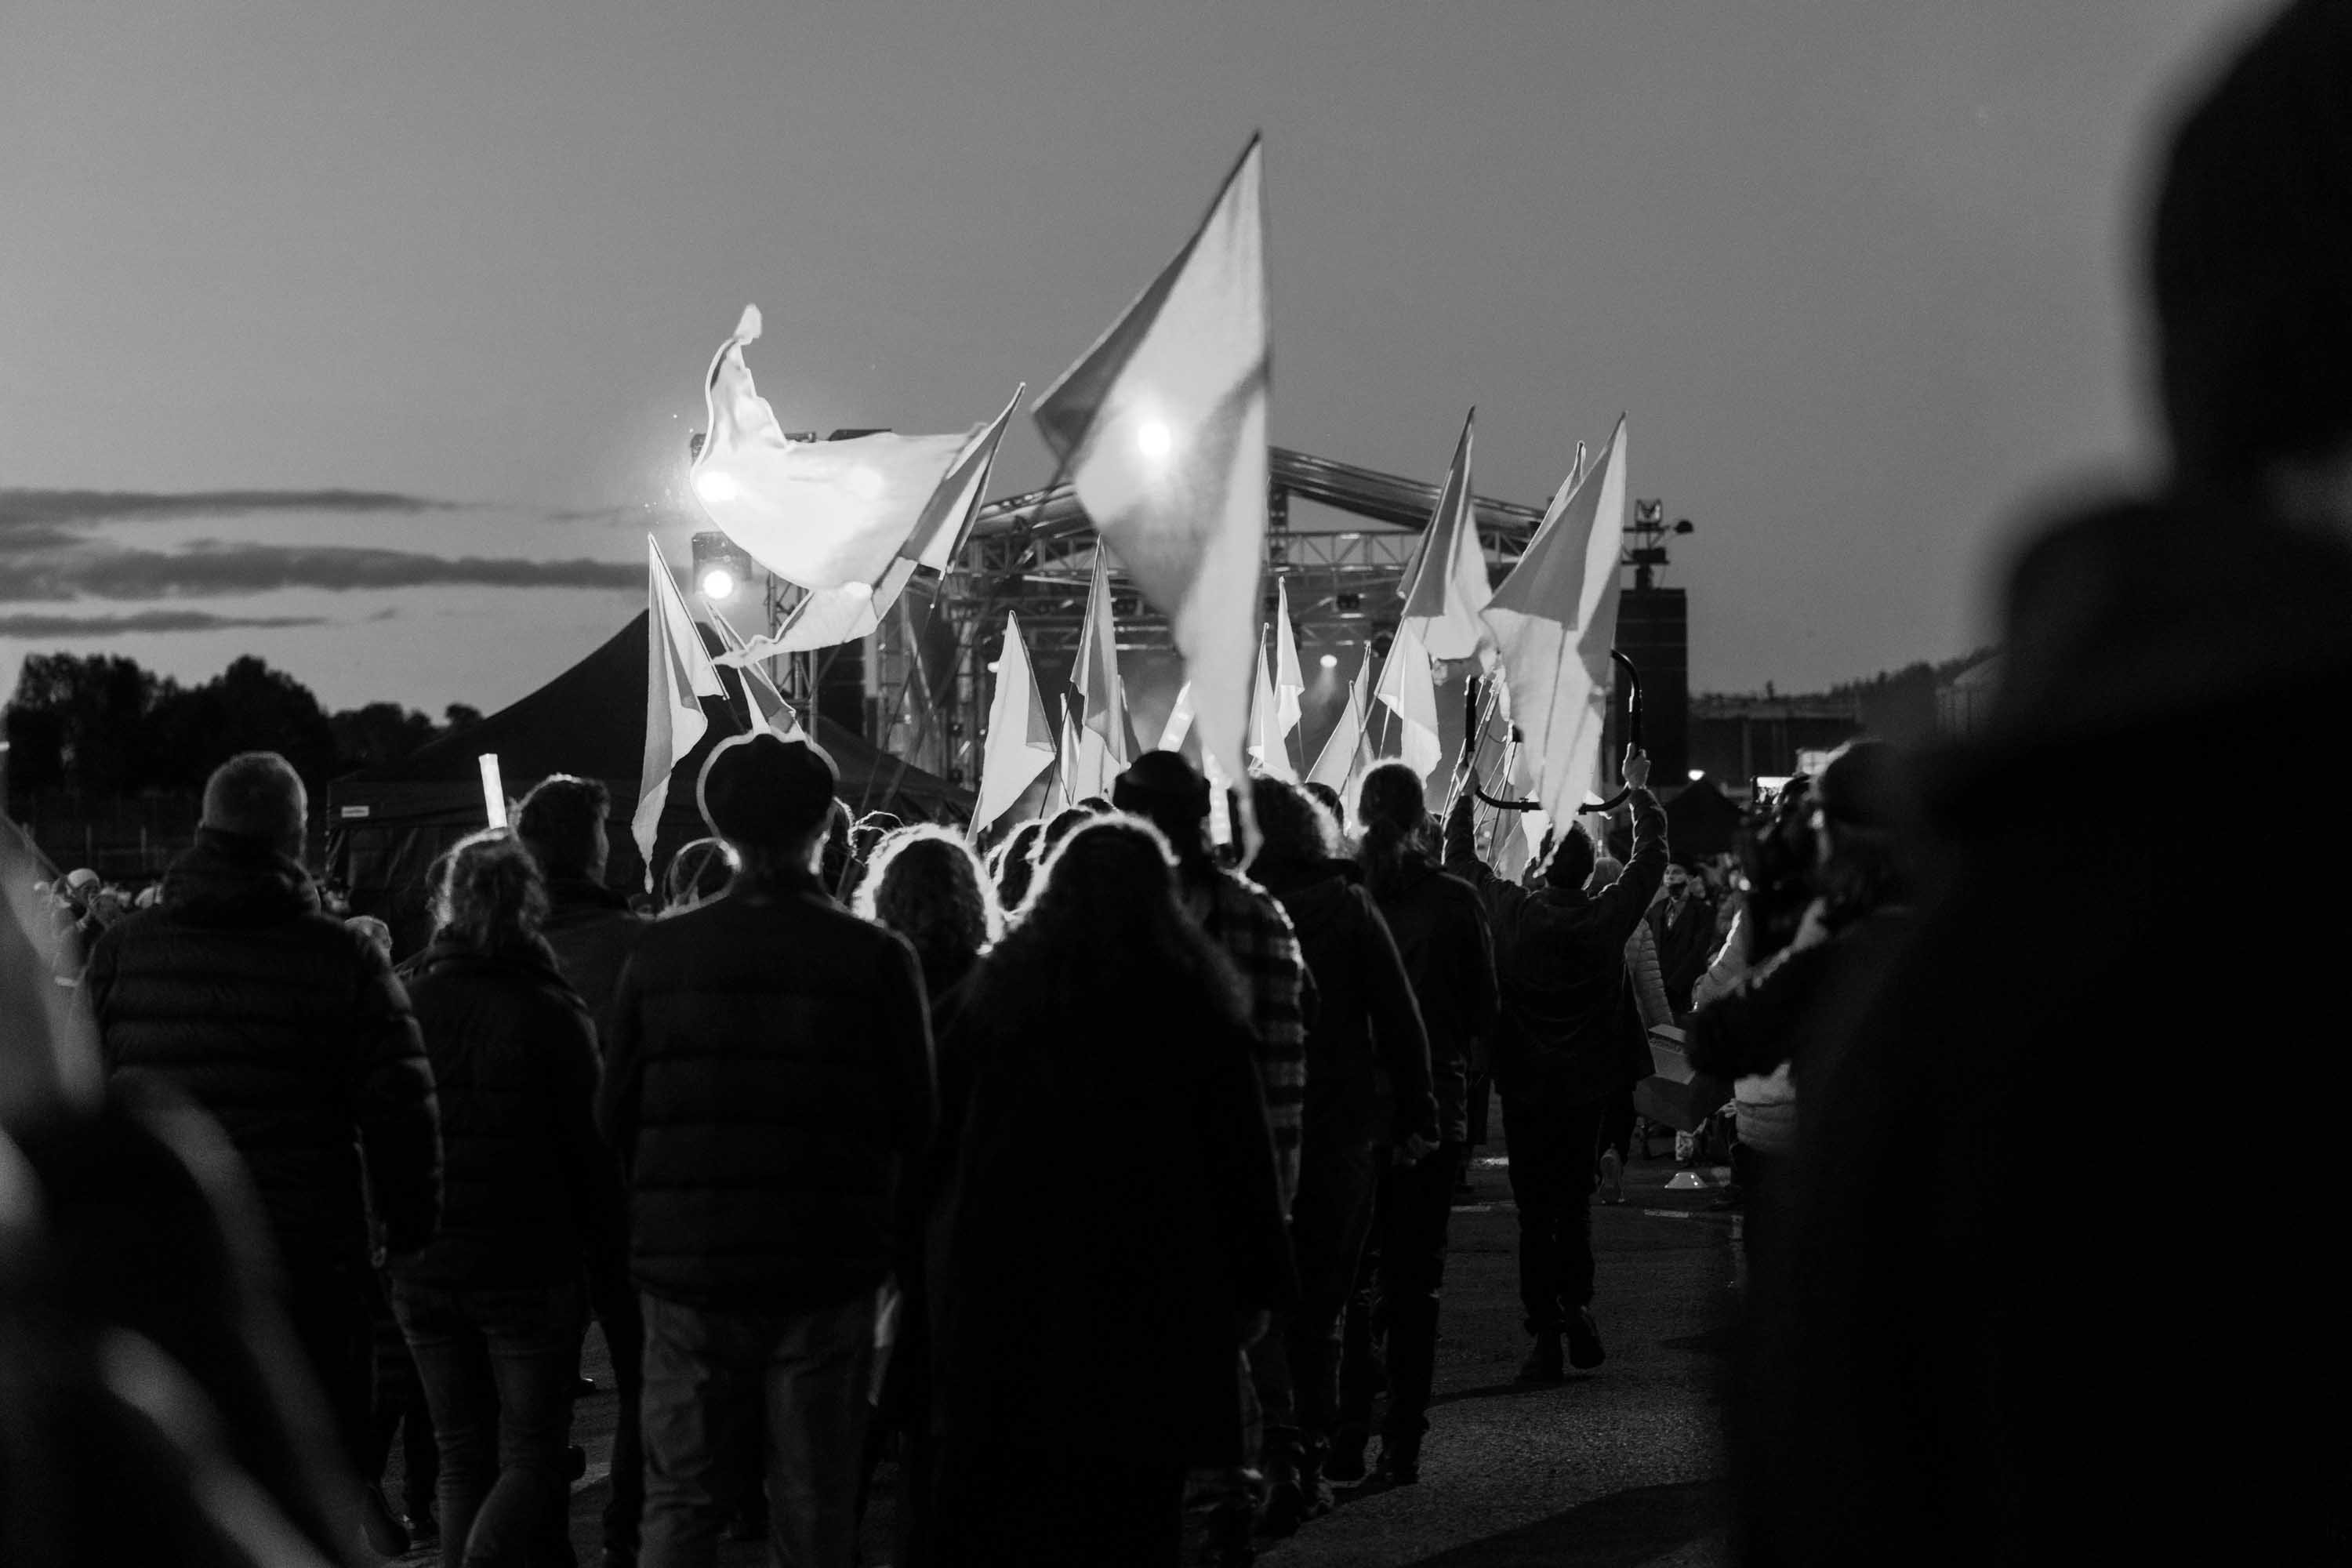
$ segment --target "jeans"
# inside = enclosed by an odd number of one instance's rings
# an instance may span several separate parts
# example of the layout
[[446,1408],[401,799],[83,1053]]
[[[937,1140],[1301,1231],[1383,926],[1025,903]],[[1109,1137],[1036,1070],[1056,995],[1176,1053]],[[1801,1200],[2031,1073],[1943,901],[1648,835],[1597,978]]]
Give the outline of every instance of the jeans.
[[1270,1479],[1283,1479],[1304,1465],[1308,1473],[1318,1473],[1339,1410],[1340,1321],[1354,1284],[1358,1258],[1371,1222],[1377,1152],[1372,1143],[1319,1140],[1311,1126],[1303,1145],[1301,1175],[1290,1227],[1300,1290],[1296,1311],[1277,1315],[1265,1338],[1249,1350],[1248,1358],[1257,1395],[1264,1408],[1263,1464]]
[[508,1288],[441,1288],[395,1281],[393,1304],[417,1363],[442,1453],[438,1496],[445,1563],[469,1564],[523,1562],[564,1512],[569,1493],[565,1465],[584,1304],[580,1284]]
[[[1467,1152],[1463,1144],[1448,1142],[1412,1167],[1383,1161],[1371,1226],[1346,1318],[1339,1393],[1341,1423],[1362,1430],[1384,1366],[1389,1397],[1381,1436],[1391,1450],[1411,1448],[1427,1429],[1426,1413],[1432,1394],[1440,1300],[1454,1190]],[[1375,1340],[1385,1341],[1385,1356],[1375,1354]]]
[[706,1310],[641,1294],[645,1333],[642,1429],[646,1478],[641,1568],[710,1568],[716,1561],[725,1470],[764,1416],[771,1561],[789,1568],[850,1568],[856,1535],[855,1498],[873,1363],[877,1299],[870,1289],[834,1306],[796,1312]]
[[1591,1302],[1595,1263],[1591,1250],[1590,1200],[1595,1185],[1597,1145],[1609,1102],[1604,1099],[1565,1103],[1538,1062],[1507,1076],[1501,1086],[1510,1184],[1518,1213],[1520,1295],[1529,1333],[1560,1332],[1570,1317]]

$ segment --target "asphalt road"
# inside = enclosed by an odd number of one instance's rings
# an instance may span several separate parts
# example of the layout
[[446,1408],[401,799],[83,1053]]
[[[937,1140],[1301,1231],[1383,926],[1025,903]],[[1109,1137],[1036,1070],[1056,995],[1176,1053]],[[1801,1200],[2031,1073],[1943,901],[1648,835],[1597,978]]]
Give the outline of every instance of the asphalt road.
[[[1711,1568],[1728,1560],[1722,1531],[1725,1494],[1715,1382],[1722,1364],[1719,1348],[1736,1300],[1736,1222],[1708,1208],[1715,1192],[1667,1189],[1674,1168],[1662,1142],[1659,1156],[1627,1171],[1625,1205],[1596,1207],[1597,1315],[1609,1357],[1602,1367],[1555,1387],[1520,1388],[1512,1378],[1527,1347],[1516,1296],[1516,1221],[1501,1148],[1490,1143],[1471,1175],[1475,1193],[1454,1209],[1432,1421],[1419,1485],[1342,1494],[1341,1507],[1286,1542],[1262,1543],[1265,1568]],[[602,1335],[591,1333],[584,1369],[602,1391],[577,1405],[572,1439],[587,1449],[589,1471],[572,1491],[572,1535],[581,1563],[596,1565],[616,1402]],[[867,1563],[886,1563],[887,1500],[879,1497],[867,1528]],[[727,1568],[764,1563],[764,1543],[728,1542],[721,1552]],[[428,1549],[401,1562],[436,1562]]]

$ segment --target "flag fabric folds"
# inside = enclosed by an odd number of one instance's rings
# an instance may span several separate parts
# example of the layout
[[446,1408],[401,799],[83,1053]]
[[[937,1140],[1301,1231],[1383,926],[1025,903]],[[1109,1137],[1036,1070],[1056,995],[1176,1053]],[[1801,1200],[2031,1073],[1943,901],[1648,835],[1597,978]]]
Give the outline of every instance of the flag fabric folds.
[[1387,706],[1400,721],[1400,758],[1426,780],[1443,760],[1434,685],[1428,654],[1410,623],[1401,623],[1381,669],[1376,692],[1378,701]]
[[1275,697],[1275,727],[1277,735],[1285,740],[1286,755],[1286,738],[1297,730],[1302,713],[1302,698],[1306,687],[1288,605],[1286,577],[1277,577],[1277,610],[1275,629],[1275,658],[1273,679]]
[[1187,681],[1181,684],[1156,749],[1173,752],[1181,748],[1192,727],[1193,716],[1191,683]]
[[674,768],[705,736],[709,723],[699,700],[704,697],[725,698],[725,690],[656,541],[648,534],[649,585],[647,709],[639,800],[632,819],[633,834],[646,868],[646,890],[653,889],[654,855],[659,823]]
[[1024,383],[996,418],[973,435],[940,480],[914,527],[870,591],[864,583],[809,591],[773,634],[761,637],[740,651],[721,656],[719,663],[741,664],[782,654],[822,649],[872,634],[909,585],[919,565],[944,574],[962,547],[982,506],[1001,438],[1025,386]]
[[1475,656],[1492,637],[1480,616],[1492,596],[1485,552],[1476,528],[1472,471],[1475,410],[1465,420],[1434,510],[1401,582],[1402,622],[1412,626],[1432,658],[1462,660]]
[[748,656],[745,639],[714,605],[710,610],[712,623],[725,649],[712,659],[714,664],[735,665],[756,721],[785,740],[806,739],[806,733],[793,708],[771,679],[758,658]]
[[1350,796],[1355,784],[1367,770],[1367,746],[1368,700],[1370,679],[1371,654],[1366,648],[1348,691],[1339,719],[1307,774],[1307,782],[1324,784],[1340,793],[1343,805],[1351,805]]
[[1507,675],[1511,721],[1521,731],[1523,756],[1546,814],[1555,823],[1571,822],[1588,792],[1599,784],[1618,604],[1618,565],[1627,507],[1627,426],[1622,416],[1601,454],[1573,485],[1564,485],[1518,563],[1496,591],[1485,615]]
[[1063,703],[1059,734],[1055,791],[1059,809],[1071,809],[1084,796],[1079,793],[1076,771],[1080,759],[1078,727],[1071,706],[1066,698]]
[[1269,671],[1270,659],[1262,638],[1252,703],[1250,727],[1246,751],[1254,766],[1271,777],[1296,781],[1297,772],[1289,759],[1286,742],[1279,725],[1280,706]]
[[1075,770],[1075,799],[1096,795],[1108,796],[1112,781],[1133,762],[1134,749],[1117,656],[1117,638],[1108,574],[1108,552],[1098,544],[1073,680],[1079,700],[1078,756]]
[[1076,498],[1145,597],[1169,617],[1173,640],[1182,654],[1205,752],[1235,777],[1244,773],[1267,491],[1266,407],[1268,357],[1263,237],[1262,143],[1254,137],[1204,220],[1180,253],[1113,325],[1038,403],[1034,412],[1042,437],[1067,469]]
[[996,681],[984,735],[982,774],[971,829],[975,835],[1010,810],[1034,781],[1055,764],[1056,752],[1053,722],[1037,687],[1014,615],[1008,612],[1003,650],[997,662]]
[[843,588],[878,589],[929,508],[944,478],[977,433],[908,437],[887,433],[837,441],[787,440],[770,405],[758,395],[743,358],[743,347],[759,337],[761,325],[758,308],[748,306],[737,329],[714,357],[705,385],[709,430],[690,473],[694,494],[711,521],[769,571],[811,591]]

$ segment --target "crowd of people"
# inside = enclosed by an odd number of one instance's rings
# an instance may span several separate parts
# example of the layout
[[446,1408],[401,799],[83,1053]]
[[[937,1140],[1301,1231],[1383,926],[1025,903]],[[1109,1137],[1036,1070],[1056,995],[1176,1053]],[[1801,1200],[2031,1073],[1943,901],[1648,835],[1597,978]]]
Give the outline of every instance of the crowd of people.
[[[847,1564],[877,1478],[897,1479],[898,1563],[1173,1563],[1191,1500],[1219,1562],[1311,1521],[1360,1477],[1413,1484],[1426,1448],[1450,1205],[1493,1080],[1507,1135],[1529,1384],[1605,1363],[1589,1205],[1620,1181],[1656,1031],[1674,1028],[1733,1110],[1748,1269],[1727,1405],[1738,1554],[1752,1564],[2344,1555],[2348,1471],[2326,1152],[2304,1133],[2346,1087],[2323,1023],[2281,1032],[2253,1004],[2275,973],[2326,984],[2348,933],[2333,886],[2301,875],[2305,828],[2260,782],[2228,773],[2218,796],[2130,787],[2223,746],[2239,770],[2322,755],[2352,688],[2352,5],[2298,0],[2255,38],[2190,114],[2168,155],[2156,215],[2157,358],[2174,468],[2160,494],[2068,518],[2023,553],[2005,606],[2011,678],[1992,731],[1927,766],[1861,742],[1755,812],[1725,896],[1675,860],[1636,749],[1622,852],[1571,825],[1516,879],[1482,859],[1469,791],[1437,816],[1411,769],[1374,768],[1342,821],[1310,788],[1254,781],[1261,842],[1244,866],[1212,844],[1210,787],[1180,754],[1144,754],[1102,799],[1011,829],[987,858],[951,828],[850,823],[824,754],[762,732],[716,747],[698,781],[709,837],[674,856],[657,918],[606,888],[604,787],[559,775],[434,867],[432,941],[395,967],[387,930],[328,912],[300,858],[308,802],[283,758],[249,752],[212,775],[198,836],[148,908],[107,921],[79,874],[54,911],[9,907],[0,941],[0,1556],[15,1563],[337,1563],[433,1529],[449,1563],[569,1563],[570,1412],[590,1321],[609,1343],[621,1408],[602,1544],[607,1565],[710,1563],[726,1528],[762,1517],[775,1562]],[[2140,1142],[2131,1190],[2053,1202],[2052,1129],[2077,1120]],[[2252,1098],[2288,1127],[2256,1203],[2204,1152]],[[407,1455],[404,1522],[373,1484],[396,1437]],[[2245,872],[2212,863],[2217,805]]]

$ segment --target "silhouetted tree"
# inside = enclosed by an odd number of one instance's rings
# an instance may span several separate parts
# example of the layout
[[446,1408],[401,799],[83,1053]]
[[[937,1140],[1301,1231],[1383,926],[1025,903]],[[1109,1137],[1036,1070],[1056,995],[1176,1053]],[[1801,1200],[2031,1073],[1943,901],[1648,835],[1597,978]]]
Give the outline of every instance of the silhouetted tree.
[[5,719],[11,750],[11,786],[20,790],[61,787],[95,793],[122,793],[159,781],[146,728],[160,704],[178,693],[176,685],[122,656],[79,656],[59,653],[26,657]]
[[403,758],[442,732],[427,715],[393,702],[376,702],[331,714],[330,723],[338,752],[338,772],[377,766]]

